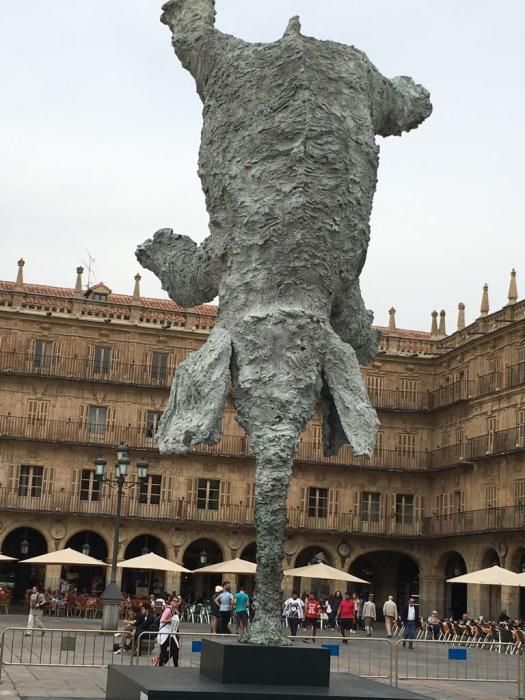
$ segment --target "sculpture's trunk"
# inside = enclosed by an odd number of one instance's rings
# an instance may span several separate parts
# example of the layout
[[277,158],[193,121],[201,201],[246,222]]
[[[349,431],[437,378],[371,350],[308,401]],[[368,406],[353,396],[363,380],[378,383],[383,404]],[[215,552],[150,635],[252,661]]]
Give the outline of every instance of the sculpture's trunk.
[[256,458],[255,516],[257,536],[257,557],[255,619],[245,640],[251,644],[272,645],[283,645],[290,644],[281,625],[281,590],[284,535],[287,517],[287,503],[288,487],[292,470],[294,448],[282,443],[291,441],[272,440],[264,449],[254,450]]

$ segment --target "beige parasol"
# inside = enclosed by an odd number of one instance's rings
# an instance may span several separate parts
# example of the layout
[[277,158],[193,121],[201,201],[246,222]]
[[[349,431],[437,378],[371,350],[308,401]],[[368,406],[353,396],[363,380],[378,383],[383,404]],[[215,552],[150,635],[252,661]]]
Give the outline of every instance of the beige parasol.
[[70,548],[66,548],[20,561],[19,563],[24,564],[60,565],[69,566],[67,565],[86,566],[109,566],[104,562]]
[[16,558],[1,554],[0,555],[0,562],[13,561],[17,561],[17,559]]
[[521,575],[496,565],[490,567],[464,574],[447,580],[448,583],[456,583],[503,586],[525,586],[525,577],[521,579]]
[[181,573],[181,572],[190,573],[192,572],[178,564],[156,554],[152,552],[138,556],[128,560],[125,560],[117,564],[117,567],[124,568],[128,568],[146,570],[156,570]]
[[193,573],[240,574],[255,574],[256,570],[256,564],[252,562],[238,558],[213,564],[194,570]]
[[301,567],[284,571],[284,575],[288,576],[332,580],[337,580],[358,583],[368,584],[369,582],[343,571],[330,566],[321,562],[321,563]]

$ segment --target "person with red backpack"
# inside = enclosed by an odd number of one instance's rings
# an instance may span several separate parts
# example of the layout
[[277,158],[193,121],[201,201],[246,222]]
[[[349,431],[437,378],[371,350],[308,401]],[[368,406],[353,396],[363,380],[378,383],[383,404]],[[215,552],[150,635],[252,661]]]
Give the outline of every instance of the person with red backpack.
[[310,629],[310,639],[305,638],[303,641],[307,643],[311,641],[315,642],[316,631],[317,627],[317,622],[319,618],[321,610],[321,606],[319,600],[316,598],[315,593],[311,592],[308,597],[305,604],[305,622],[306,634],[307,636]]

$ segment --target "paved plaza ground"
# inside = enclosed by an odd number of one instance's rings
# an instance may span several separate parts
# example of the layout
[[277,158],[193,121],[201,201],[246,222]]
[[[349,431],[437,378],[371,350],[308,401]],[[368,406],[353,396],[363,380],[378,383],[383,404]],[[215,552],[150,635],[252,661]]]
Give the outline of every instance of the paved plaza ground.
[[[14,662],[3,666],[0,687],[0,698],[86,698],[105,698],[106,668],[77,668],[72,665],[86,659],[91,663],[120,663],[129,665],[131,661],[129,654],[113,655],[114,638],[94,634],[100,627],[100,620],[69,618],[45,618],[45,626],[65,631],[26,638],[22,632],[7,633],[3,651],[4,661]],[[420,644],[413,650],[400,648],[399,661],[400,675],[418,676],[417,680],[401,680],[399,686],[438,700],[461,700],[469,698],[484,700],[503,700],[517,696],[516,683],[437,680],[427,680],[428,676],[451,677],[465,677],[467,667],[469,676],[498,679],[515,678],[519,658],[486,650],[468,649],[468,661],[448,662],[448,645]],[[359,634],[352,637],[348,645],[339,644],[340,657],[331,659],[333,672],[346,671],[372,676],[383,676],[381,681],[386,683],[389,669],[390,649],[388,641],[380,638],[383,632],[382,624],[371,640]],[[199,655],[192,652],[192,642],[209,630],[206,625],[184,624],[182,630],[189,635],[183,638],[181,646],[181,665],[197,667]],[[13,627],[24,627],[26,615],[1,615],[0,620],[0,631]],[[341,641],[335,632],[325,631],[321,635],[329,639],[318,640],[317,644]],[[145,649],[140,658],[134,662],[151,665],[151,652]],[[77,635],[76,646],[66,629],[84,630],[87,634]],[[60,668],[42,664],[51,662],[66,664]]]

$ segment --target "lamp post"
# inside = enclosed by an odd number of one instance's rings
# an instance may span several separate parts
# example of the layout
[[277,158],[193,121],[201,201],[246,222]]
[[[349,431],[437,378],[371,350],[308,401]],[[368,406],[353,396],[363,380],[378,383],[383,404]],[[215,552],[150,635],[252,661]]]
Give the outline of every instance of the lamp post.
[[118,628],[120,605],[123,598],[120,588],[116,585],[117,562],[123,490],[144,482],[147,478],[148,462],[142,461],[137,463],[138,481],[126,481],[130,460],[128,456],[128,445],[120,444],[117,448],[117,461],[115,465],[115,478],[106,478],[104,474],[107,463],[105,459],[100,457],[95,460],[95,475],[100,483],[106,483],[112,488],[117,488],[117,502],[114,527],[114,533],[110,580],[102,594],[103,607],[102,624],[102,630],[114,630]]

